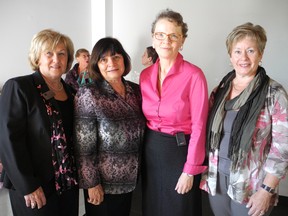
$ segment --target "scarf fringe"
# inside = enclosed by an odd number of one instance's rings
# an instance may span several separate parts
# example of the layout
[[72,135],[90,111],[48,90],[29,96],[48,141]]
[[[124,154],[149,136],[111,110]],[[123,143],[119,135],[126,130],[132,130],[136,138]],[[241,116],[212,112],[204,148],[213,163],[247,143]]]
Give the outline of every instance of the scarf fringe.
[[217,150],[219,146],[221,135],[220,133],[216,133],[212,131],[211,130],[210,139],[210,150],[211,148],[212,152],[216,152],[214,151]]
[[238,152],[234,152],[234,153],[231,157],[232,164],[231,165],[231,170],[232,172],[236,171],[240,168],[242,168],[246,166],[248,154],[243,150],[239,150]]

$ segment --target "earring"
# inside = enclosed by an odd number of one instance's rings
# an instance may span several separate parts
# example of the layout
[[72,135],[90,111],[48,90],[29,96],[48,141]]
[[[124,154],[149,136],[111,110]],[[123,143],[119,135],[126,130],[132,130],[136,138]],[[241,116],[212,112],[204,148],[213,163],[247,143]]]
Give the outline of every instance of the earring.
[[262,66],[262,59],[259,63],[259,66]]
[[183,50],[183,45],[178,49],[181,51]]

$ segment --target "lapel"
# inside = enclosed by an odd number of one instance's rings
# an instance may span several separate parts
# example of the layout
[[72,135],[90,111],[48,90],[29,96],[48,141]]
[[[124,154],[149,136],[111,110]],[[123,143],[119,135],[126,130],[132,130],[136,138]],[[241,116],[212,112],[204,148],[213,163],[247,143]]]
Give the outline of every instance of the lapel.
[[[41,94],[42,92],[43,98],[47,101],[48,101],[54,106],[57,111],[59,111],[59,108],[57,103],[54,97],[54,92],[50,90],[42,76],[40,72],[38,71],[37,71],[32,74],[35,85],[37,89],[40,89]],[[63,80],[62,78],[61,81],[67,94],[68,98],[68,100],[72,100],[73,101],[74,96],[74,92],[70,89],[69,88]]]

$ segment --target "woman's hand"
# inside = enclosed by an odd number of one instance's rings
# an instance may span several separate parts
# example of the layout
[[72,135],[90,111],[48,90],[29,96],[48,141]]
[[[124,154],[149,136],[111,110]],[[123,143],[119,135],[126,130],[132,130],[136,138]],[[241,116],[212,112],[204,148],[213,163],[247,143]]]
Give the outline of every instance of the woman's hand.
[[190,176],[189,177],[187,173],[182,173],[178,180],[177,184],[175,188],[175,189],[178,193],[179,194],[183,194],[187,193],[191,190],[193,185],[194,177],[193,175]]
[[96,187],[90,188],[88,190],[88,195],[89,197],[87,201],[92,204],[95,205],[100,205],[102,201],[103,203],[104,197],[104,192],[102,187],[100,183],[99,185],[95,186]]
[[39,209],[46,205],[46,198],[44,193],[42,187],[37,188],[35,191],[30,194],[24,196],[25,202],[27,207],[31,207],[33,210],[36,206]]
[[271,198],[274,195],[262,189],[259,189],[257,192],[252,195],[246,207],[250,209],[248,213],[248,215],[253,216],[259,216],[263,215],[267,212],[269,208],[271,203]]

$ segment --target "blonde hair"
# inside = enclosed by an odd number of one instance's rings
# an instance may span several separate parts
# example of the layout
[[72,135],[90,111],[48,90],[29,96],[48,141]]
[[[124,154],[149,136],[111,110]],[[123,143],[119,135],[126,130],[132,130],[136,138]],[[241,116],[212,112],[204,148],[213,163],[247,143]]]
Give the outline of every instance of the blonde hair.
[[229,54],[230,56],[231,54],[231,50],[233,45],[237,42],[247,37],[254,39],[255,39],[256,43],[257,43],[258,49],[262,55],[264,53],[265,45],[266,47],[267,37],[264,28],[259,25],[253,25],[252,23],[248,22],[247,23],[240,25],[234,28],[231,33],[227,36],[226,43],[226,47]]
[[42,52],[46,50],[54,50],[58,44],[63,43],[67,51],[68,58],[66,72],[69,71],[72,65],[74,58],[74,46],[72,40],[67,36],[58,32],[54,31],[50,29],[46,29],[39,32],[35,35],[33,36],[30,47],[28,59],[31,67],[33,71],[39,70],[39,60]]

